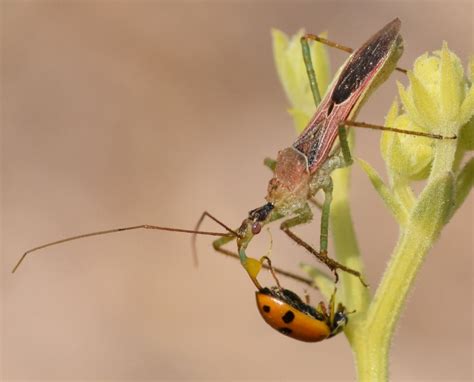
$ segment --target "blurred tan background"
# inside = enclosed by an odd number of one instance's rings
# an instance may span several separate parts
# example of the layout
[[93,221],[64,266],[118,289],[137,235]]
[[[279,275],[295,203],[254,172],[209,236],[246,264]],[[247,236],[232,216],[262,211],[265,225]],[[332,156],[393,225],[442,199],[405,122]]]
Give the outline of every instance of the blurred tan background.
[[[331,38],[356,48],[393,17],[401,17],[406,49],[400,65],[407,67],[423,52],[438,49],[444,39],[465,63],[473,47],[472,2],[237,2],[108,2],[42,2],[2,1],[2,232],[3,380],[11,380],[315,380],[353,380],[353,358],[343,335],[321,344],[304,344],[289,339],[268,328],[255,309],[254,288],[236,262],[213,253],[210,238],[199,238],[200,268],[192,266],[189,236],[163,232],[133,232],[83,240],[33,254],[14,277],[9,272],[23,251],[42,243],[83,232],[144,223],[191,228],[205,208],[232,226],[237,226],[249,210],[262,204],[270,174],[261,161],[291,143],[295,136],[272,60],[270,29],[275,26],[291,34],[301,27],[312,32],[328,30]],[[444,232],[426,262],[402,318],[394,343],[391,368],[393,381],[472,380],[472,308],[473,200],[472,195]],[[360,169],[353,166],[353,212],[371,286],[376,286],[397,238],[397,227]],[[396,92],[395,80],[407,81],[397,73],[367,103],[358,119],[380,124]],[[311,258],[273,227],[273,262],[297,272],[299,262]],[[380,133],[358,131],[356,155],[368,160],[383,172],[378,145]],[[248,252],[259,255],[268,248],[268,235],[262,234]],[[299,232],[317,244],[318,220]],[[346,55],[331,51],[333,69],[342,63]],[[303,288],[287,281],[286,285],[301,293]],[[208,222],[205,229],[220,230]],[[313,302],[321,297],[314,291]]]

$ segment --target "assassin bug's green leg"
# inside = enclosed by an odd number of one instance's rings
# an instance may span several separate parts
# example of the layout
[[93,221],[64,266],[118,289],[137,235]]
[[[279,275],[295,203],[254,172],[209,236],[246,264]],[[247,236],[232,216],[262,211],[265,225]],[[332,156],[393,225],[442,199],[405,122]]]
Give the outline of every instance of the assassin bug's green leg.
[[[324,201],[322,207],[322,211],[320,229],[320,253],[327,256],[328,246],[329,223],[330,211],[330,207],[332,202],[333,182],[329,172],[326,177],[321,180],[322,184],[322,189],[324,192]],[[338,131],[340,143],[340,147],[342,154],[342,160],[338,161],[332,161],[336,164],[331,171],[335,169],[350,166],[353,162],[348,143],[346,130],[343,124],[339,124]],[[331,159],[327,162],[331,163]]]
[[[228,230],[231,235],[224,235],[220,237],[213,242],[213,248],[218,252],[224,255],[234,258],[239,259],[241,263],[247,271],[252,281],[257,288],[258,289],[263,289],[256,277],[261,267],[268,269],[270,269],[269,265],[265,263],[265,256],[258,260],[246,257],[245,251],[239,251],[239,254],[233,252],[222,247],[226,244],[238,238],[239,233],[231,229],[207,211],[204,211],[196,224],[195,231],[198,232],[200,226],[205,217],[209,218],[227,230]],[[276,273],[310,286],[315,286],[312,280],[273,266],[272,270]],[[193,235],[192,241],[194,261],[197,265],[196,239],[197,235]]]
[[[306,249],[329,268],[335,275],[337,282],[338,278],[337,270],[340,269],[360,278],[362,283],[366,285],[362,278],[360,273],[345,266],[327,256],[327,251],[317,251],[291,231],[290,228],[312,221],[313,216],[312,212],[308,204],[306,204],[303,209],[299,211],[297,215],[290,219],[286,220],[280,225],[280,229],[299,245]],[[327,249],[327,226],[326,229],[321,231],[321,242],[324,242]],[[325,197],[325,202],[323,206],[323,216],[325,213],[325,207],[327,207],[327,213],[329,213],[329,207],[331,200]],[[326,234],[326,238],[322,236]]]

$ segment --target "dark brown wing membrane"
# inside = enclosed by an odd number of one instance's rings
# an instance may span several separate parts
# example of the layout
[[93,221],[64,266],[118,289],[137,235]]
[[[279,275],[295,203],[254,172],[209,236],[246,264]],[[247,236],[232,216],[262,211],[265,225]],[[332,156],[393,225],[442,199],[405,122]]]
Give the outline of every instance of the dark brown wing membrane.
[[401,23],[398,18],[390,23],[371,38],[360,48],[354,53],[339,77],[339,79],[332,94],[332,99],[336,105],[345,101],[360,85],[387,54],[400,30]]

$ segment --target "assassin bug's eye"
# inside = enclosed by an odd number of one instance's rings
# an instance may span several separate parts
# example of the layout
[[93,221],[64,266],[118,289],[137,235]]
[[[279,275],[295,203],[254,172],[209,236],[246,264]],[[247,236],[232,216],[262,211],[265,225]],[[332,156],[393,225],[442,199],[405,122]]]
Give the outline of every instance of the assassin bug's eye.
[[254,222],[252,225],[251,230],[254,235],[258,235],[256,234],[260,233],[261,229],[262,228],[260,223],[258,222]]

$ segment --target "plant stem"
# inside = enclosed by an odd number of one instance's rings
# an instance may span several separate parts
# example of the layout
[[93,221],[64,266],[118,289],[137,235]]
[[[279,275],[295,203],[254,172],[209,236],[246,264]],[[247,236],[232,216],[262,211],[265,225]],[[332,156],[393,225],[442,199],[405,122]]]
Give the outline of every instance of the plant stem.
[[[428,183],[417,199],[412,199],[404,208],[408,208],[409,217],[380,284],[373,299],[368,306],[370,297],[367,290],[347,275],[343,275],[344,299],[350,302],[358,312],[349,322],[346,333],[354,354],[359,381],[387,381],[390,344],[399,318],[417,274],[429,250],[438,237],[441,230],[449,218],[454,201],[454,179],[451,169],[454,160],[455,144],[436,144],[436,155]],[[360,270],[362,266],[351,218],[348,199],[349,185],[349,169],[342,169],[333,174],[335,188],[332,210],[332,229],[336,251],[340,260],[351,267]],[[398,189],[409,188],[407,184],[398,184]],[[404,195],[411,195],[410,189]]]
[[[349,194],[350,168],[342,168],[333,173],[334,190],[331,208],[331,228],[335,250],[338,260],[352,269],[359,271],[363,274],[363,264],[361,258],[353,225],[349,202]],[[342,293],[344,301],[351,301],[351,306],[347,309],[362,312],[366,310],[369,302],[369,294],[367,288],[363,286],[359,279],[342,271],[340,275],[343,287]]]
[[454,203],[454,177],[449,169],[453,162],[453,149],[445,146],[438,146],[440,156],[445,159],[432,168],[437,172],[430,175],[430,180],[411,211],[410,219],[398,242],[381,282],[371,303],[366,317],[355,323],[354,332],[351,343],[356,362],[359,381],[388,381],[388,367],[389,353],[392,337],[409,292],[429,250],[438,237],[442,228],[447,221]]

